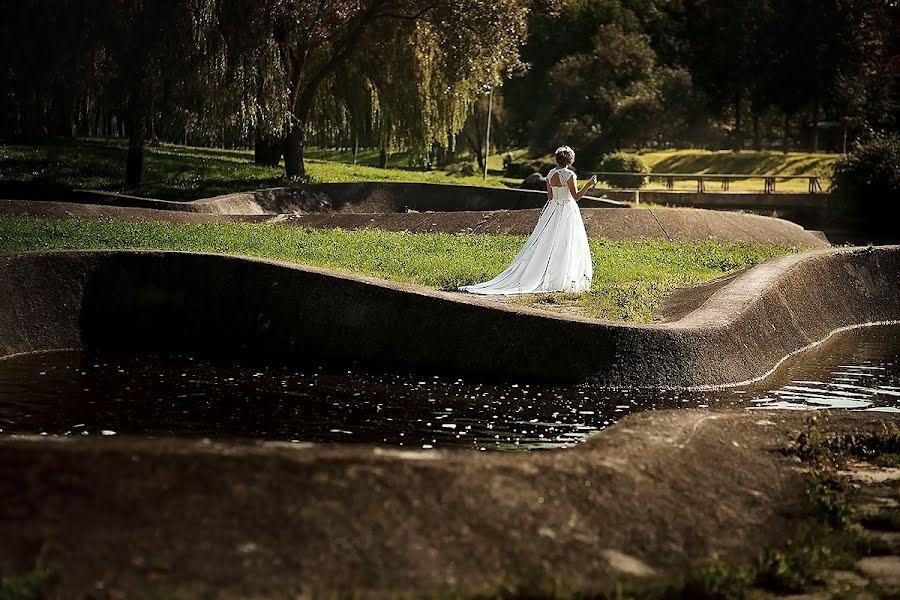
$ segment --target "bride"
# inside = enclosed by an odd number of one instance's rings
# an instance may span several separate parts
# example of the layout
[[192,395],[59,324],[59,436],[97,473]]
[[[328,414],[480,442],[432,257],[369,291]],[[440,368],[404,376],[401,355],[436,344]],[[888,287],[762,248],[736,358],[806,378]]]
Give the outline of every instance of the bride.
[[483,283],[458,288],[469,293],[488,295],[505,295],[550,292],[578,292],[590,290],[592,275],[592,265],[587,236],[577,201],[597,183],[595,176],[576,191],[576,175],[569,167],[574,163],[575,155],[573,150],[566,145],[556,149],[556,160],[558,167],[551,170],[547,176],[547,202],[535,228],[518,254],[504,271],[494,278]]

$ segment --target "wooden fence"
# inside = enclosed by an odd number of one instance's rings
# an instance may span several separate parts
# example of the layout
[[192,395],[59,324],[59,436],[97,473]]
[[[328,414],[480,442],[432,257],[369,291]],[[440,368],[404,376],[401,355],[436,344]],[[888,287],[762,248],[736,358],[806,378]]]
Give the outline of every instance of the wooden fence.
[[776,193],[776,180],[790,180],[803,179],[808,180],[809,185],[808,189],[810,194],[818,193],[823,191],[818,176],[796,175],[779,175],[717,174],[708,173],[702,174],[668,173],[633,173],[611,172],[596,172],[597,177],[602,179],[606,176],[624,176],[643,177],[665,181],[666,189],[672,190],[676,180],[697,180],[697,193],[705,193],[707,182],[720,182],[721,190],[728,191],[732,180],[741,179],[739,180],[758,179],[763,180],[763,193]]

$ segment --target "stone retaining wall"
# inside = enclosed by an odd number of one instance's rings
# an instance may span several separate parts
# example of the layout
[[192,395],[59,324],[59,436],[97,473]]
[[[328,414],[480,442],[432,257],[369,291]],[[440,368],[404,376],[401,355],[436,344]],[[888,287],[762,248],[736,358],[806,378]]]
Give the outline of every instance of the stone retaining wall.
[[25,253],[0,257],[0,296],[6,300],[0,314],[0,355],[64,348],[120,347],[195,352],[246,352],[289,360],[328,358],[416,368],[531,378],[590,380],[614,386],[717,386],[762,377],[787,355],[823,339],[841,327],[900,319],[900,247],[834,250],[784,257],[756,267],[715,292],[698,308],[677,321],[656,325],[631,325],[552,315],[458,293],[448,293],[276,262],[215,255],[134,251]]

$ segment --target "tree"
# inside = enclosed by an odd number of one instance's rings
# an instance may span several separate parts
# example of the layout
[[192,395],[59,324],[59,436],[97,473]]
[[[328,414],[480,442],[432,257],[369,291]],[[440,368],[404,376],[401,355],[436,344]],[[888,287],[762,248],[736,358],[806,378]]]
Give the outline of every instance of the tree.
[[769,18],[772,13],[768,0],[749,2],[741,0],[684,0],[688,54],[686,59],[696,82],[709,100],[711,110],[720,115],[730,113],[734,123],[732,131],[732,147],[739,151],[744,145],[744,108],[749,99],[756,115],[765,109],[767,97],[762,90],[769,75],[766,70],[765,58],[769,48]]
[[655,57],[646,37],[639,34],[629,34],[617,25],[601,26],[593,39],[590,51],[571,55],[561,59],[548,78],[553,81],[553,94],[548,94],[534,120],[531,146],[544,152],[565,140],[577,140],[589,154],[599,155],[614,150],[633,140],[632,133],[643,130],[650,113],[656,110],[657,97],[648,84],[652,81]]
[[[467,105],[474,97],[465,93],[473,84],[497,81],[504,70],[518,63],[518,38],[524,34],[524,8],[515,0],[265,0],[251,4],[237,0],[221,0],[223,29],[243,40],[235,41],[234,46],[259,48],[272,44],[278,51],[280,75],[284,84],[285,123],[275,124],[283,128],[286,173],[290,177],[305,177],[304,150],[307,133],[315,127],[314,114],[320,93],[330,81],[354,70],[358,82],[370,89],[383,144],[396,135],[410,134],[414,119],[397,118],[405,103],[389,100],[400,88],[423,92],[406,98],[406,103],[421,103],[413,112],[430,117],[418,120],[431,132],[429,118],[454,111],[434,111],[431,102]],[[448,98],[433,98],[433,84],[448,81],[457,84],[456,89],[438,88]],[[429,135],[411,136],[419,146]],[[402,63],[389,60],[396,57],[408,59]],[[358,90],[343,97],[358,96]]]

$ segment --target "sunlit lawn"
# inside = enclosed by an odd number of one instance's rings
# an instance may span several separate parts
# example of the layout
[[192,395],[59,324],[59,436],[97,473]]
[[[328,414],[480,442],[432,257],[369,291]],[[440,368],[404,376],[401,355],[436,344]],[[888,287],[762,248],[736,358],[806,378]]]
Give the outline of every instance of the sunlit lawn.
[[[188,200],[239,191],[284,185],[283,168],[254,165],[251,150],[228,150],[165,144],[150,144],[146,151],[144,184],[139,193],[146,196],[178,200]],[[0,180],[28,181],[82,189],[121,190],[126,147],[121,140],[74,140],[45,145],[0,145]],[[386,170],[377,167],[378,153],[375,149],[361,149],[353,165],[353,152],[310,148],[306,162],[309,175],[319,182],[348,182],[371,181],[444,183],[496,187],[519,184],[519,180],[502,177],[504,152],[490,155],[488,177],[450,175],[439,169],[427,171],[422,168],[409,166],[409,156],[404,153],[391,154]],[[827,188],[829,175],[837,155],[746,151],[740,153],[697,150],[642,152],[641,157],[653,172],[778,174],[783,175],[818,175],[823,188]],[[732,180],[731,191],[763,191],[763,181],[758,180]],[[808,180],[777,181],[778,191],[807,191]],[[584,178],[591,172],[584,165],[593,162],[592,157],[580,156],[575,168]],[[697,190],[695,181],[675,181],[675,190]],[[526,150],[512,150],[513,160],[528,160]],[[709,181],[705,188],[711,192],[721,189],[719,182]],[[645,189],[663,188],[665,182],[653,181]]]
[[[107,220],[62,220],[26,217],[0,217],[0,252],[51,249],[96,249],[141,248],[237,254],[294,262],[447,290],[489,279],[501,271],[515,255],[524,241],[523,236],[426,234],[378,231],[313,230],[283,225],[129,223]],[[583,294],[548,294],[517,298],[516,302],[546,309],[566,309],[588,317],[622,321],[648,322],[660,301],[678,287],[700,283],[799,249],[770,245],[719,242],[677,243],[662,241],[615,241],[594,238],[591,243],[595,277],[590,292]]]

